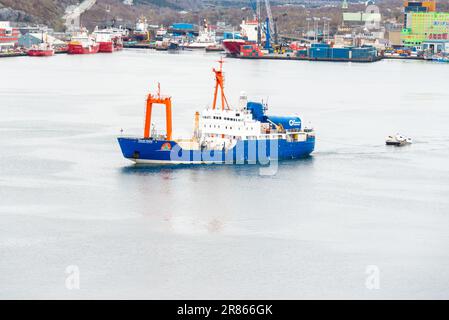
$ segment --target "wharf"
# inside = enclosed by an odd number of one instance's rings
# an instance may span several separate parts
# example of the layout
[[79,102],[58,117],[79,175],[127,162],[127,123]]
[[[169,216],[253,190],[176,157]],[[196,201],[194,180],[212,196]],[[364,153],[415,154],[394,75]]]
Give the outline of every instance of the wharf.
[[343,62],[368,63],[375,62],[382,60],[383,58],[381,55],[372,59],[349,59],[327,58],[318,58],[302,57],[283,55],[275,55],[253,56],[234,56],[228,55],[228,57],[240,59],[245,59],[252,60],[250,59],[265,60],[285,60],[306,61],[310,61]]
[[0,53],[0,58],[16,57],[27,56],[27,53],[19,52],[21,53],[16,52],[14,53]]
[[396,60],[425,60],[424,57],[419,57],[413,56],[415,57],[407,56],[383,56],[383,59]]
[[155,49],[155,45],[153,44],[142,43],[139,43],[135,44],[124,44],[124,48],[133,49]]

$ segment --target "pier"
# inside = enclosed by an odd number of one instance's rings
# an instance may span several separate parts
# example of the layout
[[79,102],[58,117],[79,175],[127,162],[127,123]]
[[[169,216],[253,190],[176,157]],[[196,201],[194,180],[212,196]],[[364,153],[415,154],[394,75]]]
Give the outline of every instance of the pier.
[[274,55],[252,56],[240,56],[226,55],[230,58],[233,58],[245,60],[280,60],[303,61],[310,61],[333,62],[347,62],[364,63],[368,63],[377,62],[382,60],[385,58],[382,56],[378,56],[371,59],[353,59],[331,58],[322,58],[300,57],[292,55]]

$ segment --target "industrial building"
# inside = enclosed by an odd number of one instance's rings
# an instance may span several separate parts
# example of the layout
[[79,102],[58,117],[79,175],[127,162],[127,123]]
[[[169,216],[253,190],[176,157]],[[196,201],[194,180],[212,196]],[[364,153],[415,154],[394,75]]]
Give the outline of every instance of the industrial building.
[[402,31],[401,37],[404,45],[410,47],[422,48],[423,42],[429,40],[447,40],[449,37],[449,13],[441,12],[437,12],[436,0],[430,1],[405,1],[404,6],[404,27]]
[[49,43],[55,47],[62,46],[66,46],[65,42],[62,41],[50,35],[43,33],[27,33],[19,38],[18,42],[19,46],[26,48],[29,48],[35,45],[37,45],[43,42]]
[[11,26],[10,22],[6,21],[0,21],[0,51],[1,51],[13,48],[17,45],[19,37],[20,37],[20,30]]

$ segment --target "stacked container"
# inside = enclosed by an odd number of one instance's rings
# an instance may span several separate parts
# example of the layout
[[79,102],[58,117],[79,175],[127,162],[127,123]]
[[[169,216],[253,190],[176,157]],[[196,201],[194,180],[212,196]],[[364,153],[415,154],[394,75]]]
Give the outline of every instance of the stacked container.
[[329,45],[328,44],[320,43],[313,43],[309,49],[309,58],[314,59],[329,59],[330,49],[331,49]]
[[330,54],[329,58],[337,60],[349,60],[350,58],[350,49],[348,48],[332,48]]
[[245,57],[259,57],[263,56],[263,54],[256,43],[252,45],[245,45],[241,46],[241,55]]
[[[327,44],[319,43],[315,43],[317,44],[312,44],[308,51],[308,57],[312,60],[318,60],[341,61],[359,61],[363,62],[368,61],[372,61],[376,60],[377,56],[377,51],[374,47],[370,46],[357,47],[357,48],[352,47],[338,48],[332,48]],[[301,55],[298,51],[298,56],[302,56]]]
[[371,61],[375,59],[377,55],[377,50],[373,47],[361,47],[359,48],[353,48],[352,51],[352,59],[354,60],[367,61]]
[[306,48],[305,50],[298,50],[297,53],[297,57],[304,58],[306,58],[308,56],[308,52]]

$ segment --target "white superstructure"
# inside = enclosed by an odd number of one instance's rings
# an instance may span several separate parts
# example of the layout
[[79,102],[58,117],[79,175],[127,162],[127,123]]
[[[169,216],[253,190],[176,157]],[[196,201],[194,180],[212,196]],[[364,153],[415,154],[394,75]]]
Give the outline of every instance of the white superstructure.
[[199,36],[192,42],[184,46],[188,48],[203,49],[204,49],[208,47],[217,45],[216,36],[216,35],[215,31],[211,31],[208,26],[206,21],[205,20],[203,28],[199,30]]
[[114,31],[111,29],[101,29],[101,30],[97,27],[94,31],[92,35],[94,36],[97,42],[112,42],[114,35]]
[[228,110],[214,109],[209,108],[204,110],[201,115],[199,128],[203,136],[215,136],[220,135],[235,139],[246,139],[259,136],[262,132],[261,122],[254,120],[251,112],[246,109],[247,97],[243,93],[240,98],[239,108],[235,110],[231,109]]
[[258,39],[258,33],[259,23],[255,20],[249,21],[243,20],[241,26],[240,24],[241,30],[241,36],[245,38],[249,41],[254,41],[255,43]]

